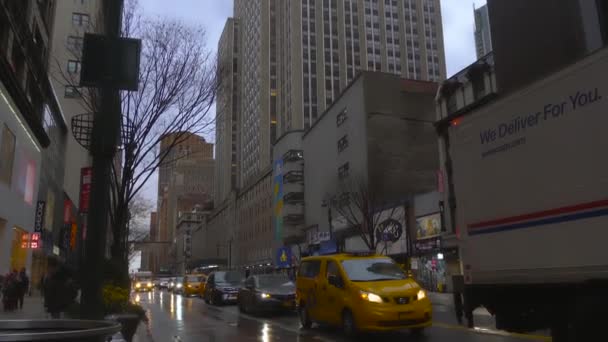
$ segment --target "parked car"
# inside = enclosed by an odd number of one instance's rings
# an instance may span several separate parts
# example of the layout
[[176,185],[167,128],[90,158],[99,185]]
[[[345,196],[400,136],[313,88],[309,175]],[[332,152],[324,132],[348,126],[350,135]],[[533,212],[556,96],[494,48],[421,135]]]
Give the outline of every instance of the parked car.
[[220,305],[229,303],[236,304],[239,288],[240,288],[245,277],[243,273],[239,271],[217,271],[211,273],[207,279],[205,292],[204,295],[204,299],[207,304]]
[[291,311],[295,309],[295,284],[284,274],[265,274],[261,275],[253,275],[249,277],[244,281],[244,285],[239,289],[238,296],[238,306],[240,311],[248,313]]
[[353,335],[360,331],[393,331],[410,329],[415,333],[421,333],[423,329],[432,325],[432,307],[426,292],[391,259],[385,256],[361,253],[341,254],[307,257],[302,259],[296,281],[298,308],[301,323],[304,328],[311,328],[312,321],[342,327],[347,335]]
[[190,274],[185,276],[184,281],[183,288],[183,292],[185,296],[195,296],[200,294],[200,288],[204,286],[207,277],[203,274]]

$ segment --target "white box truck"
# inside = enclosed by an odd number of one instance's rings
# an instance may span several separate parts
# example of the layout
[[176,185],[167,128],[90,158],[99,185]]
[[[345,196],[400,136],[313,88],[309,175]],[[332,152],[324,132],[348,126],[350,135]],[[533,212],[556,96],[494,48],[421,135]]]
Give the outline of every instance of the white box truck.
[[451,172],[448,176],[453,186],[453,217],[459,236],[460,253],[465,283],[465,308],[470,309],[483,305],[495,315],[498,328],[514,331],[529,331],[551,327],[554,341],[608,341],[608,331],[600,338],[588,339],[587,335],[593,336],[608,318],[608,48],[604,48],[549,76],[524,88],[480,106],[460,117],[454,119],[446,130],[449,141],[447,152],[451,161]]

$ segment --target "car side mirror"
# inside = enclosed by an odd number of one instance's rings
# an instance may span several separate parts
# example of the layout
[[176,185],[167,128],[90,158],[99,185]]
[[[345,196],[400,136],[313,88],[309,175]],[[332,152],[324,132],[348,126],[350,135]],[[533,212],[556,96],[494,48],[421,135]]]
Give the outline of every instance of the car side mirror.
[[341,278],[342,277],[340,277],[336,275],[330,275],[328,278],[328,280],[329,284],[334,286],[338,288],[343,288],[344,286],[344,284]]

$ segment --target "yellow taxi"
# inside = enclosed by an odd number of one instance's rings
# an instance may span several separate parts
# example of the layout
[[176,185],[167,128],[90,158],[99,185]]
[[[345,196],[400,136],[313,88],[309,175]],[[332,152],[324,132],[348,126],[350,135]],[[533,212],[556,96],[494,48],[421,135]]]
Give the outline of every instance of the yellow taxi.
[[302,259],[296,280],[296,297],[301,324],[305,328],[311,328],[312,321],[342,327],[346,335],[352,335],[360,331],[386,331],[410,329],[415,333],[420,333],[432,324],[432,306],[426,292],[395,263],[391,258],[367,253],[345,253],[339,254],[307,257]]
[[204,287],[206,280],[206,276],[203,274],[189,274],[184,277],[183,290],[183,294],[186,296],[193,296],[201,294],[201,288]]

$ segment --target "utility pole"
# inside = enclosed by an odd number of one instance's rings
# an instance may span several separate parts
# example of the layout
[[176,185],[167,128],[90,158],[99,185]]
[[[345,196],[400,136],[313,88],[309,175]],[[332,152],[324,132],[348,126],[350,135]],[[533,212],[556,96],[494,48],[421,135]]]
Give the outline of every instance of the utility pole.
[[[85,258],[82,281],[82,301],[81,305],[83,318],[92,319],[102,319],[104,315],[102,288],[104,276],[104,256],[106,248],[109,206],[109,191],[111,184],[111,169],[120,136],[121,120],[121,108],[119,90],[110,82],[106,81],[101,88],[101,111],[94,113],[94,119],[91,146],[91,153],[93,161],[90,207],[88,215],[88,225],[85,246]],[[123,0],[106,0],[102,2],[103,25],[107,38],[118,38],[120,34]]]

